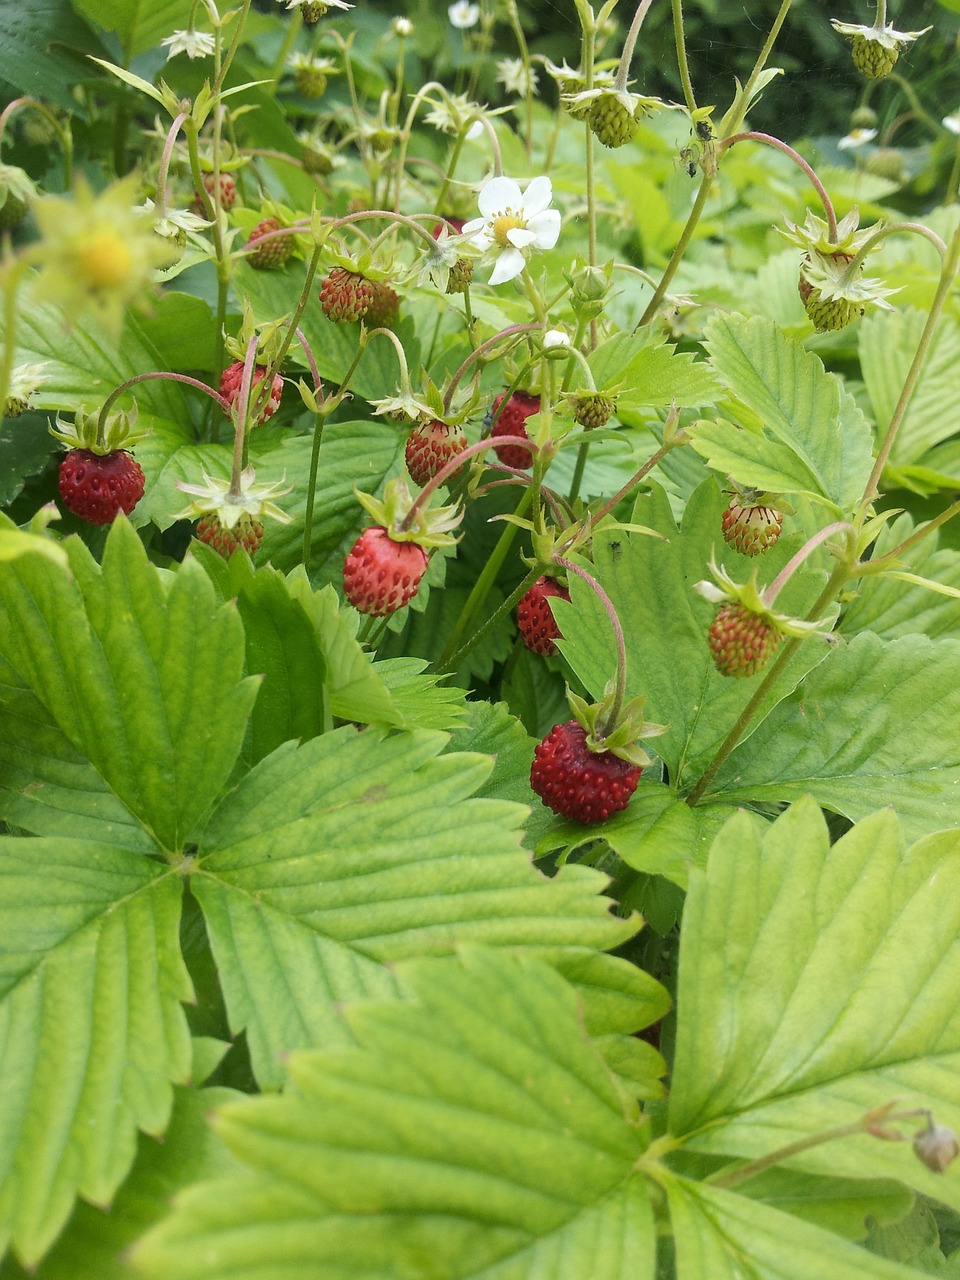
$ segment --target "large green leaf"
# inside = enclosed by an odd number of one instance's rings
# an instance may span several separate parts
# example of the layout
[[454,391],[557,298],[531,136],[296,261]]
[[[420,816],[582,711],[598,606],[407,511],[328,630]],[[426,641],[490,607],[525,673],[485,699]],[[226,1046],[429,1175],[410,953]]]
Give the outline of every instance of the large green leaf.
[[171,1120],[160,1142],[142,1134],[133,1168],[106,1210],[80,1201],[67,1227],[38,1267],[26,1271],[9,1258],[4,1264],[4,1280],[135,1280],[136,1273],[128,1252],[138,1236],[167,1214],[172,1196],[199,1178],[210,1178],[239,1169],[239,1164],[206,1121],[211,1109],[241,1096],[232,1090],[221,1088],[198,1089],[176,1088]]
[[[956,433],[957,424],[953,415],[944,408],[960,400],[960,326],[951,317],[945,317],[935,331],[926,360],[891,452],[890,463],[894,467],[918,462],[932,447]],[[877,311],[864,319],[859,331],[859,355],[864,382],[881,436],[885,433],[917,349],[927,317],[925,312],[912,308],[887,312]]]
[[590,356],[590,366],[598,388],[621,388],[618,394],[618,408],[636,408],[642,406],[697,406],[710,403],[723,393],[722,386],[706,362],[696,362],[690,354],[677,352],[668,344],[652,345],[645,330],[635,334],[619,333],[600,345]]
[[106,56],[107,51],[76,13],[68,0],[47,0],[42,4],[24,4],[19,0],[0,0],[0,79],[20,92],[34,96],[68,111],[77,111],[77,102],[70,90],[82,73],[86,53]]
[[16,419],[6,419],[0,422],[0,506],[5,506],[19,495],[27,479],[41,471],[57,447],[48,430],[48,418],[37,413],[28,413]]
[[102,570],[76,538],[68,543],[73,576],[43,555],[22,556],[15,569],[0,563],[0,655],[35,696],[72,746],[87,759],[124,805],[164,849],[179,850],[215,802],[237,759],[256,685],[241,681],[244,639],[236,610],[218,604],[211,584],[199,566],[187,561],[174,576],[162,580],[127,521],[118,517],[107,540]]
[[877,1257],[816,1227],[743,1196],[673,1177],[666,1182],[672,1225],[675,1237],[678,1280],[892,1280],[917,1280],[915,1270]]
[[804,680],[731,755],[709,788],[707,796],[732,802],[792,800],[809,791],[824,805],[856,820],[885,804],[893,804],[911,838],[958,822],[956,791],[960,776],[960,689],[956,677],[960,655],[960,642],[946,639],[933,641],[914,633],[889,642],[864,631],[838,647]]
[[161,38],[187,26],[191,10],[191,0],[76,0],[76,7],[104,29],[116,33],[129,59],[148,50],[160,42]]
[[[733,817],[715,841],[706,871],[693,872],[685,910],[678,993],[678,1025],[670,1107],[671,1132],[692,1135],[698,1150],[760,1155],[805,1135],[859,1120],[867,1111],[888,1103],[931,1108],[943,1124],[960,1124],[956,1079],[960,1058],[960,831],[941,832],[905,849],[902,828],[889,809],[864,820],[832,846],[818,805],[806,798],[770,825],[743,811]],[[957,1180],[931,1174],[906,1145],[858,1135],[803,1153],[800,1167],[849,1176],[891,1176],[956,1205],[960,1198]]]
[[246,1101],[220,1109],[216,1124],[229,1147],[256,1170],[250,1177],[204,1185],[181,1199],[174,1215],[140,1242],[135,1259],[148,1276],[194,1280],[340,1280],[472,1278],[476,1280],[585,1280],[652,1280],[655,1242],[652,1208],[634,1166],[643,1146],[628,1103],[583,1032],[573,991],[547,966],[472,949],[460,960],[404,965],[399,973],[417,1001],[353,1007],[344,1012],[358,1047],[328,1053],[300,1052],[290,1062],[294,1088],[284,1097]]
[[775,324],[756,316],[748,321],[736,314],[713,318],[707,326],[707,343],[713,368],[724,377],[734,395],[756,414],[760,427],[722,422],[698,424],[690,440],[713,468],[745,484],[786,493],[801,493],[822,499],[840,514],[849,511],[862,493],[871,469],[871,432],[862,413],[834,375],[827,375],[819,358],[804,349],[798,341],[786,337]]
[[[706,638],[715,608],[693,590],[694,584],[709,576],[708,564],[718,542],[724,500],[714,481],[707,481],[689,498],[679,534],[665,493],[657,487],[637,500],[632,520],[662,534],[662,539],[602,530],[593,540],[594,572],[616,607],[626,639],[628,696],[647,695],[646,718],[668,726],[668,732],[650,743],[667,764],[673,787],[688,791],[753,694],[761,676],[733,680],[717,673]],[[616,669],[615,645],[606,613],[590,588],[571,574],[572,605],[559,600],[553,604],[564,639],[559,648],[592,695],[599,697]],[[826,653],[825,641],[813,638],[803,644],[766,698],[759,714],[768,713]],[[797,573],[778,599],[778,607],[803,615],[823,586],[820,572]],[[797,537],[784,537],[764,558],[762,582],[771,581],[797,547]],[[744,581],[749,575],[744,558],[731,551],[721,558]]]
[[171,1082],[188,1080],[192,1049],[180,1002],[193,994],[179,951],[180,883],[173,871],[138,854],[91,842],[7,837],[0,840],[0,1068],[4,1085],[0,1100],[0,1246],[11,1242],[27,1265],[40,1258],[68,1217],[77,1193],[99,1204],[108,1202],[134,1159],[137,1128],[159,1135],[166,1126],[172,1102]]
[[284,1076],[279,1054],[292,1048],[337,1042],[343,1035],[333,1007],[338,1000],[393,990],[393,979],[383,965],[411,956],[442,954],[464,940],[531,948],[547,956],[616,945],[635,931],[636,923],[612,917],[599,893],[604,877],[586,867],[570,866],[550,881],[535,870],[518,842],[523,809],[509,802],[468,798],[490,772],[492,761],[477,755],[440,755],[446,737],[433,733],[383,735],[344,728],[297,747],[290,742],[262,762],[219,807],[204,834],[192,887],[206,914],[233,1031],[246,1028],[255,1070],[262,1085],[277,1086]]

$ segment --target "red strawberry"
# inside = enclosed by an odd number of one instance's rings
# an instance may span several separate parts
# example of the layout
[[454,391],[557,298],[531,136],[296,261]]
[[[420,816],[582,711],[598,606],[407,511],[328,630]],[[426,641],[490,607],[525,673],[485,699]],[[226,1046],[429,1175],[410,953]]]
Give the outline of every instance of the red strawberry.
[[637,786],[642,769],[608,751],[592,752],[586,742],[586,730],[574,719],[556,726],[536,748],[530,776],[531,787],[554,812],[586,825],[602,821],[626,807]]
[[417,485],[424,486],[451,460],[459,455],[467,446],[466,437],[459,426],[447,424],[437,418],[416,428],[408,438],[405,449],[405,459],[408,472]]
[[246,256],[250,265],[258,269],[272,269],[284,266],[293,252],[293,241],[290,235],[279,236],[270,234],[284,229],[278,219],[270,217],[264,219],[251,230],[247,243],[248,248],[258,241],[270,236],[251,253]]
[[262,540],[264,529],[262,522],[246,513],[242,513],[238,522],[231,528],[223,525],[216,514],[212,513],[204,516],[198,521],[194,532],[196,537],[208,545],[222,557],[227,559],[241,546],[252,556],[258,548]]
[[[220,173],[220,206],[225,211],[229,211],[234,205],[237,193],[235,180],[231,173]],[[214,197],[214,174],[211,170],[202,174],[203,184],[209,194]],[[204,207],[200,194],[196,193],[190,210],[203,217]]]
[[438,239],[445,227],[449,234],[461,234],[466,220],[451,216],[445,216],[442,221],[436,223],[431,232],[434,239]]
[[412,542],[398,542],[391,539],[386,529],[375,525],[361,534],[345,561],[343,575],[344,591],[349,602],[362,613],[374,616],[383,616],[396,611],[408,603],[416,594],[427,565],[427,554],[422,547]]
[[517,623],[521,638],[528,649],[544,656],[551,656],[557,652],[556,639],[562,635],[548,603],[550,598],[570,599],[569,590],[553,579],[542,575],[521,598],[517,607]]
[[129,453],[121,449],[105,454],[97,454],[87,449],[70,449],[60,464],[58,488],[66,509],[85,520],[100,525],[110,523],[120,511],[129,515],[144,494],[144,475],[140,466]]
[[[518,390],[511,395],[497,417],[498,412],[506,397],[505,391],[496,397],[493,404],[493,415],[496,419],[491,433],[493,438],[506,435],[529,438],[524,424],[530,416],[539,412],[541,405],[541,396]],[[518,469],[528,469],[531,464],[531,452],[518,445],[495,446],[495,453],[502,464]]]
[[[226,398],[232,407],[239,395],[243,372],[243,362],[238,360],[223,371],[220,382],[220,394]],[[283,387],[283,380],[280,374],[276,374],[273,380],[270,396],[261,411],[258,421],[261,424],[271,417],[279,406]],[[254,375],[251,391],[251,397],[255,397],[266,375],[266,367],[257,365],[254,370]]]
[[341,267],[333,267],[323,282],[320,293],[320,301],[322,309],[329,319],[335,322],[347,322],[363,319],[375,299],[375,286],[361,274]]
[[737,601],[729,601],[720,606],[710,627],[708,641],[718,671],[724,675],[738,677],[752,676],[764,668],[779,646],[781,634],[769,621]]

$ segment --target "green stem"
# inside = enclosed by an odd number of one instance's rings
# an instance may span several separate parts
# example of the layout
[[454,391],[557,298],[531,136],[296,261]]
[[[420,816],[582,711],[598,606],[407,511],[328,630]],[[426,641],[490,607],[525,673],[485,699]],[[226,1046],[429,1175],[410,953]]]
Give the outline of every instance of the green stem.
[[[776,659],[764,674],[763,678],[691,792],[684,799],[691,808],[699,802],[722,765],[745,733],[757,711],[791,659],[804,637],[787,637]],[[817,618],[832,600],[848,578],[849,572],[847,565],[837,563],[829,579],[807,616],[811,620]]]
[[277,87],[286,67],[288,58],[302,27],[302,16],[300,10],[296,9],[291,13],[284,38],[269,74],[269,83],[263,87],[264,92],[271,96],[275,95]]
[[626,689],[626,655],[625,640],[622,627],[614,605],[597,579],[580,566],[566,558],[555,555],[554,562],[566,570],[570,574],[580,577],[591,589],[603,605],[614,632],[617,652],[617,665],[614,696],[612,704],[604,716],[602,724],[597,724],[594,735],[598,739],[604,738],[616,728],[622,708]]
[[905,553],[938,528],[960,513],[960,500],[953,503],[936,517],[920,526],[917,530],[896,547],[880,556],[872,559],[868,562],[858,566],[864,575],[880,574],[887,568],[895,567]]
[[274,377],[282,368],[283,362],[297,333],[299,323],[310,296],[310,291],[318,266],[322,250],[322,246],[316,246],[308,263],[303,286],[295,309],[291,318],[286,324],[286,329],[276,356],[268,368],[262,383],[253,415],[255,422],[270,397]]
[[525,593],[541,575],[541,569],[539,565],[531,569],[521,582],[490,616],[450,657],[448,661],[438,665],[438,671],[454,671],[460,661],[484,636],[501,618],[511,613]]
[[914,233],[926,239],[937,249],[941,259],[945,258],[947,251],[946,245],[936,233],[922,224],[908,221],[900,221],[880,227],[862,246],[851,260],[843,274],[843,281],[853,280],[863,261],[876,245],[892,233]]
[[473,362],[481,358],[500,341],[511,336],[536,331],[541,331],[541,324],[528,323],[510,326],[486,340],[478,347],[472,350],[454,374],[447,388],[444,398],[444,411],[448,413],[455,390],[463,376]]
[[[463,129],[455,138],[434,207],[438,216],[444,215],[446,198],[463,148],[467,129]],[[398,198],[396,207],[399,207],[399,183],[398,186]]]
[[[437,664],[437,670],[448,670],[452,654],[457,653],[460,640],[486,599],[519,531],[515,524],[506,523],[496,546],[488,559],[465,604]],[[523,518],[533,498],[533,489],[527,488],[514,511],[515,518]]]
[[318,414],[315,419],[304,521],[302,557],[305,572],[309,579],[310,567],[312,529],[321,444],[326,415]]
[[913,359],[861,500],[857,523],[860,528],[877,493],[880,478],[891,452],[933,341],[934,334],[948,296],[953,286],[960,263],[960,224],[952,236],[942,264],[940,280]]
[[21,258],[14,260],[8,271],[4,285],[4,343],[2,361],[0,365],[0,421],[9,392],[14,364],[14,357],[16,341],[16,327],[19,314],[17,303],[17,293],[22,279],[28,267],[27,259]]
[[712,175],[704,173],[700,188],[680,238],[674,250],[651,300],[635,328],[634,332],[650,322],[656,314],[682,259],[684,254],[692,239],[706,203],[707,197],[714,180]]
[[792,0],[781,0],[781,5],[770,31],[746,83],[738,94],[719,127],[718,132],[723,138],[740,131],[757,82],[765,67],[777,38],[791,6]]
[[696,101],[690,77],[685,41],[682,8],[682,0],[671,0],[675,41],[680,78],[685,101],[688,111],[692,116],[697,109]]
[[[216,74],[214,84],[214,93],[219,94],[223,89],[226,77],[240,43],[251,6],[251,0],[242,0],[241,10],[235,22],[233,37],[226,56],[223,60]],[[219,112],[215,112],[215,116],[219,116]]]

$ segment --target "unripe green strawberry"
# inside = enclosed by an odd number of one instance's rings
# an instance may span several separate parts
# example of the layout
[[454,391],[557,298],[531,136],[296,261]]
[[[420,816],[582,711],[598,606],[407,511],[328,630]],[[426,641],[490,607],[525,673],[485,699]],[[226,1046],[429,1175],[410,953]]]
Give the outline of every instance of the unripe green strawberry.
[[618,397],[605,395],[597,392],[581,391],[571,398],[574,420],[586,429],[592,429],[604,426],[616,409]]
[[309,65],[300,65],[295,72],[295,80],[296,88],[303,97],[313,100],[322,98],[328,83],[328,76],[325,70]]
[[307,0],[300,7],[300,11],[304,24],[310,26],[315,25],[325,16],[328,11],[328,5],[320,0]]
[[445,292],[450,295],[466,293],[473,281],[474,263],[470,258],[458,257],[450,268]]
[[312,142],[303,146],[301,157],[304,169],[308,174],[323,176],[329,175],[334,169],[334,157],[332,152],[320,142]]
[[383,282],[372,281],[373,295],[364,318],[368,328],[384,327],[391,328],[396,324],[399,318],[400,297],[390,286]]
[[599,96],[591,105],[587,119],[591,130],[601,143],[608,148],[616,148],[624,145],[633,139],[637,132],[639,124],[635,114],[614,93]]
[[723,675],[737,677],[752,676],[764,668],[780,644],[781,634],[772,624],[737,601],[728,601],[719,607],[709,630],[708,640],[717,670]]
[[852,47],[852,58],[855,66],[862,74],[872,79],[882,79],[892,71],[898,60],[899,48],[888,48],[878,41],[869,39],[866,35],[859,33],[853,36]]
[[467,446],[467,439],[459,426],[445,423],[437,418],[416,428],[408,438],[405,448],[405,460],[408,472],[415,483],[423,487],[450,461],[461,453]]
[[878,118],[876,112],[868,106],[861,106],[854,109],[851,115],[851,126],[855,129],[876,129],[878,122]]
[[[268,217],[256,225],[250,233],[247,243],[248,247],[253,246],[257,241],[264,240],[256,249],[246,256],[250,265],[257,269],[273,269],[281,267],[289,260],[293,250],[293,238],[288,235],[271,235],[283,229],[282,224],[275,217]],[[269,235],[271,239],[263,239]]]
[[[820,288],[812,285],[805,277],[801,266],[798,290],[808,316],[818,332],[835,331],[845,327],[855,319],[863,315],[865,308],[860,304],[848,298],[825,298]],[[843,262],[851,262],[853,255],[835,254],[835,258]]]
[[866,158],[865,167],[870,174],[898,183],[902,182],[905,176],[903,155],[898,149],[890,147],[879,147]]
[[585,825],[604,821],[612,814],[626,807],[639,782],[642,769],[608,751],[590,751],[585,730],[575,719],[557,725],[536,748],[530,775],[530,786],[553,812]]
[[330,320],[340,323],[360,320],[365,317],[375,297],[374,285],[361,274],[342,267],[333,267],[324,280],[320,292],[321,308]]
[[370,616],[385,616],[403,607],[416,595],[428,561],[426,550],[414,542],[398,542],[392,539],[385,528],[375,526],[363,531],[345,560],[343,575],[344,592],[348,601],[360,612]]
[[254,554],[261,544],[264,528],[261,521],[244,512],[233,527],[223,525],[216,514],[205,515],[198,521],[195,530],[195,536],[214,550],[223,558],[228,559],[239,547],[243,547],[250,555]]
[[21,223],[27,214],[28,208],[27,202],[8,190],[6,198],[0,210],[0,231],[13,229]]
[[735,496],[722,514],[722,529],[724,540],[742,554],[750,556],[759,555],[775,544],[781,534],[783,518],[782,513],[769,506],[742,504]]

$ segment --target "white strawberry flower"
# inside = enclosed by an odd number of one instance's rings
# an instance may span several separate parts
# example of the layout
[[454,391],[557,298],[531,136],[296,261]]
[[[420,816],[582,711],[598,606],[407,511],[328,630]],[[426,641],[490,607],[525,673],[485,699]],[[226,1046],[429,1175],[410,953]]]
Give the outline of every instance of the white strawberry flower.
[[535,69],[525,64],[522,59],[514,59],[506,58],[498,61],[496,79],[502,84],[506,91],[525,96],[529,93],[536,93],[539,86],[539,78]]
[[193,30],[175,30],[172,35],[161,40],[160,44],[168,48],[167,61],[182,52],[186,54],[191,60],[212,55],[215,49],[215,41],[213,35]]
[[960,135],[960,108],[951,115],[945,116],[941,122],[947,130],[956,135]]
[[849,134],[838,140],[837,147],[841,150],[852,150],[863,146],[872,141],[877,135],[877,129],[859,128],[853,128]]
[[489,283],[495,285],[510,281],[524,270],[526,251],[552,249],[558,241],[561,223],[560,212],[549,207],[552,201],[552,184],[547,176],[534,177],[523,192],[513,179],[501,176],[489,180],[479,192],[478,205],[481,216],[466,223],[462,233],[467,242],[480,251],[496,254],[496,261]]
[[451,25],[459,29],[468,29],[476,25],[480,16],[480,4],[470,3],[466,0],[459,0],[448,7],[448,15]]

